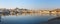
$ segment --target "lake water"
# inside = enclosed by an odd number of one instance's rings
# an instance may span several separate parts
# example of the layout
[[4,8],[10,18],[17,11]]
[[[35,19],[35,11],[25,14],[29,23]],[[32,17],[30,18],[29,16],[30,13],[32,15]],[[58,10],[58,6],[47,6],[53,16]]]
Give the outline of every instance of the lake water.
[[38,24],[42,22],[48,21],[50,19],[57,17],[57,15],[55,14],[22,14],[20,15],[12,15],[6,16],[8,15],[4,16],[0,16],[0,23],[3,24]]

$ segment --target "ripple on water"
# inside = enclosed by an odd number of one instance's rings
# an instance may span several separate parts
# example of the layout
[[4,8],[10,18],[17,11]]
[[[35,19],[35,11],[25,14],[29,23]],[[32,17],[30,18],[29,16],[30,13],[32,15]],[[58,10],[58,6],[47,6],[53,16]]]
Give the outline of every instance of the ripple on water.
[[39,22],[49,21],[47,20],[55,17],[57,16],[49,15],[24,15],[26,16],[22,15],[17,16],[13,15],[15,16],[2,16],[2,20],[3,22],[8,24],[9,23],[17,23],[15,24],[20,23],[41,23]]

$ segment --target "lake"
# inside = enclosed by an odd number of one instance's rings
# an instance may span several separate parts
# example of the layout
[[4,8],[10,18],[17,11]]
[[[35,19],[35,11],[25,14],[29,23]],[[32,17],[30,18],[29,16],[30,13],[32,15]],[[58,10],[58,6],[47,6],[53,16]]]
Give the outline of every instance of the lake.
[[29,14],[23,13],[25,14],[15,15],[11,15],[7,16],[9,15],[4,16],[0,16],[0,24],[40,24],[42,22],[48,21],[50,19],[57,17],[57,14],[42,14],[38,13],[34,14],[36,13],[32,14],[34,13]]

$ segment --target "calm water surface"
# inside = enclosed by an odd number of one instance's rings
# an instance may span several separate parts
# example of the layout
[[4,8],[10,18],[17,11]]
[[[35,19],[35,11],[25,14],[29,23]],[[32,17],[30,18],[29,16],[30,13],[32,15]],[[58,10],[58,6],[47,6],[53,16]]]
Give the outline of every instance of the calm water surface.
[[47,21],[50,19],[57,17],[57,15],[55,14],[23,14],[21,15],[16,15],[18,16],[14,15],[4,16],[0,16],[1,18],[0,19],[0,23],[3,24],[38,24],[42,22]]

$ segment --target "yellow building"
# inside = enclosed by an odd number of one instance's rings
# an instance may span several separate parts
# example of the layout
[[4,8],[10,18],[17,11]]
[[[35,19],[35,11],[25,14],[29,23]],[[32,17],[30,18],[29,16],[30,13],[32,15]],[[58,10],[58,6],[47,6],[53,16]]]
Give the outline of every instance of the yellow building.
[[40,13],[49,13],[49,10],[41,10]]

